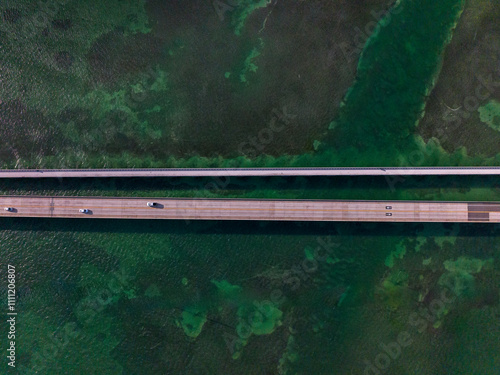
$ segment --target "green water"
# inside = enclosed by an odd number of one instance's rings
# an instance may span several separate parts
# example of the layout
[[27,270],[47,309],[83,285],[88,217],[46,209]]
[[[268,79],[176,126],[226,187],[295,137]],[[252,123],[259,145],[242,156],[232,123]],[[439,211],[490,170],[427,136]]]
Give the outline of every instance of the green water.
[[[444,49],[451,39],[451,34],[461,14],[465,1],[442,1],[438,2],[430,1],[401,1],[393,10],[393,15],[381,21],[378,28],[367,42],[358,65],[357,80],[348,92],[344,100],[343,107],[331,135],[333,145],[328,144],[324,148],[347,149],[344,154],[350,158],[358,154],[355,164],[381,165],[382,160],[388,165],[394,165],[418,149],[416,140],[413,135],[420,119],[424,114],[426,100],[436,81],[441,67]],[[347,165],[347,159],[342,159],[341,163]]]
[[[79,373],[132,374],[260,374],[265,372],[334,374],[363,373],[365,359],[373,362],[380,351],[380,343],[389,344],[403,331],[410,333],[412,343],[390,367],[396,373],[413,373],[416,360],[426,373],[480,369],[484,374],[496,373],[497,366],[486,358],[496,358],[495,336],[481,334],[499,329],[494,316],[499,313],[498,224],[398,224],[230,222],[7,219],[1,223],[2,269],[9,263],[18,269],[19,364],[48,374]],[[235,179],[215,192],[205,188],[213,179],[87,179],[39,180],[35,187],[24,180],[3,180],[3,193],[81,195],[310,198],[498,200],[500,182],[495,177],[455,178],[407,178],[391,187],[384,178]],[[454,275],[464,279],[466,289],[442,310],[434,301],[440,295],[444,280]],[[413,313],[434,309],[424,330],[411,319]],[[478,348],[474,355],[466,351],[463,341]],[[462,322],[475,320],[474,328]]]
[[[267,36],[266,21],[251,35],[237,31],[251,21],[253,13],[270,16],[273,12],[290,17],[294,14],[261,1],[241,3],[231,15],[229,24],[233,33],[221,27],[210,29],[212,36],[209,44],[207,33],[180,27],[179,18],[192,22],[189,11],[175,3],[130,5],[121,13],[115,10],[117,4],[91,10],[88,1],[61,7],[57,14],[60,18],[53,31],[45,31],[28,39],[23,33],[26,15],[6,29],[4,75],[8,84],[3,87],[0,107],[5,128],[17,128],[17,132],[4,131],[5,142],[0,153],[3,167],[197,167],[431,165],[498,165],[498,158],[487,158],[480,154],[468,155],[464,149],[448,155],[434,139],[426,143],[416,134],[419,120],[424,116],[427,100],[439,76],[444,53],[465,5],[463,0],[432,1],[420,0],[397,2],[371,35],[359,59],[356,76],[346,93],[332,93],[336,97],[346,94],[338,109],[336,99],[329,104],[328,92],[312,67],[302,72],[314,86],[302,87],[276,65],[274,34]],[[71,15],[80,13],[93,17],[86,27],[71,21]],[[49,56],[37,58],[36,45],[59,58],[49,64]],[[203,15],[214,17],[213,8],[197,6]],[[69,68],[52,68],[68,57]],[[326,5],[318,5],[311,12],[317,16]],[[25,81],[27,75],[38,77],[40,82]],[[280,39],[287,37],[289,29],[281,29]],[[294,72],[292,63],[290,70],[297,80],[301,72]],[[275,82],[277,76],[283,76],[284,83]],[[170,23],[157,14],[173,18]],[[37,13],[26,10],[31,18]],[[107,16],[105,24],[98,16]],[[148,16],[158,23],[147,22]],[[327,79],[333,86],[336,80]]]
[[426,200],[449,201],[500,201],[500,178],[496,176],[399,176],[377,177],[363,176],[359,177],[302,177],[238,178],[232,177],[210,178],[127,178],[87,179],[83,178],[65,179],[42,179],[35,181],[19,179],[6,179],[0,181],[0,190],[3,195],[54,195],[87,196],[161,197],[228,198],[312,199],[356,199],[379,200]]
[[[416,362],[428,373],[458,372],[466,368],[486,374],[496,373],[497,336],[484,334],[499,329],[494,315],[499,313],[498,225],[418,224],[360,224],[252,223],[133,221],[101,221],[12,219],[2,221],[3,270],[7,263],[16,265],[18,282],[18,363],[47,374],[79,373],[98,374],[223,374],[275,372],[279,367],[286,373],[362,373],[364,358],[373,360],[380,350],[379,344],[393,342],[402,330],[410,332],[413,343],[390,368],[397,373],[412,373]],[[461,257],[471,263],[482,264],[481,270],[463,267],[464,290],[454,302],[432,314],[433,321],[421,333],[408,322],[411,314],[422,309],[437,308],[430,303],[440,295],[441,283],[458,266],[449,267]],[[469,352],[463,342],[477,345],[476,353]],[[329,251],[314,251],[325,242]],[[473,319],[477,325],[462,324]]]
[[[11,369],[3,356],[0,373],[41,374],[363,374],[375,365],[391,374],[497,374],[499,367],[500,274],[498,270],[500,236],[498,224],[455,224],[307,223],[12,219],[0,220],[0,286],[5,296],[7,265],[15,265],[17,298],[16,369]],[[259,132],[272,116],[272,107],[282,108],[280,100],[268,103],[266,82],[281,85],[265,64],[273,38],[249,36],[242,24],[258,33],[264,24],[252,22],[252,12],[290,17],[281,7],[259,7],[263,2],[248,2],[221,25],[217,22],[210,34],[192,29],[194,9],[215,20],[212,7],[184,8],[174,1],[166,4],[168,12],[153,12],[160,2],[117,4],[73,3],[58,14],[63,19],[80,13],[87,24],[59,22],[28,46],[21,40],[5,42],[10,54],[2,72],[14,85],[2,87],[3,144],[0,154],[4,166],[104,167],[174,166],[178,167],[320,165],[439,165],[498,164],[498,160],[467,156],[463,151],[450,156],[432,142],[426,145],[414,135],[428,96],[438,76],[443,53],[464,6],[463,1],[400,1],[370,40],[359,61],[357,77],[337,114],[320,106],[313,109],[323,113],[308,133],[311,116],[290,110],[300,124],[275,136],[291,135],[249,157],[237,156],[238,144]],[[0,180],[0,194],[83,195],[162,197],[235,197],[258,198],[480,200],[500,200],[499,177],[472,177],[169,179],[96,179]],[[26,80],[22,77],[42,77],[47,65],[36,54],[36,45],[44,45],[52,55],[60,42],[74,59],[72,66],[67,54],[58,55],[59,70],[45,80]],[[229,104],[240,109],[221,119],[213,108],[220,102],[227,104],[228,86],[241,101]],[[132,84],[135,95],[143,90],[137,82],[148,88],[148,99],[130,106],[126,88]],[[144,55],[160,65],[155,74],[137,79],[137,70],[145,70]],[[158,120],[166,117],[187,128],[167,133]],[[197,106],[187,100],[193,94],[202,102],[213,95],[214,107]],[[205,56],[203,69],[187,64],[192,55]],[[234,51],[225,47],[233,38],[245,39]],[[190,116],[211,119],[201,128]],[[190,142],[176,143],[172,138],[188,134]],[[234,133],[218,125],[234,120]],[[169,26],[180,30],[177,39],[170,39]],[[207,93],[204,97],[197,82],[205,80]],[[272,32],[276,26],[270,17],[265,30]],[[308,91],[293,85],[292,96]],[[5,354],[8,341],[2,336],[0,347]],[[35,12],[33,7],[23,6],[24,15]],[[24,90],[29,100],[14,100]],[[12,60],[17,50],[26,61]],[[322,12],[320,1],[311,16]],[[219,55],[210,55],[208,49],[220,49]],[[3,319],[1,332],[7,333],[7,322]],[[304,103],[321,102],[314,96]],[[253,107],[242,116],[241,108]],[[124,54],[133,56],[130,65]],[[293,73],[307,75],[304,69]]]

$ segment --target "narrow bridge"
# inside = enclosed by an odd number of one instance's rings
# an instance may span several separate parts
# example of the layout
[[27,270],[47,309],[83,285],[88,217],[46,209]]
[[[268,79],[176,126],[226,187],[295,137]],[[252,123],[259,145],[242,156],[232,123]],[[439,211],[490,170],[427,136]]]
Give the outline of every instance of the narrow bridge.
[[[135,198],[75,197],[23,196],[1,196],[0,201],[0,216],[11,217],[79,218],[84,219],[110,218],[117,219],[161,219],[184,220],[230,220],[295,221],[345,221],[368,222],[453,222],[500,223],[500,202],[449,202],[415,201],[304,200],[236,199]],[[153,207],[148,207],[148,203],[154,203]]]
[[227,177],[264,176],[388,176],[419,175],[500,175],[500,167],[380,167],[357,168],[353,167],[327,167],[319,168],[313,167],[309,168],[193,168],[133,169],[0,169],[0,178],[46,178],[99,177],[103,178],[108,177],[218,177],[223,176]]

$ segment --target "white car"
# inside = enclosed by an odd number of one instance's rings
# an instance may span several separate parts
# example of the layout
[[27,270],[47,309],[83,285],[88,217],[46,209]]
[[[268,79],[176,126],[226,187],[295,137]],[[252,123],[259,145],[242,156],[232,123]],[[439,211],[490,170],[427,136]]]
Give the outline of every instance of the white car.
[[149,207],[157,207],[158,205],[158,203],[154,202],[148,202],[147,205]]
[[4,210],[10,212],[14,211],[13,210],[13,208],[11,207],[5,207]]
[[88,209],[79,209],[79,212],[82,213],[86,214],[90,212],[90,210]]

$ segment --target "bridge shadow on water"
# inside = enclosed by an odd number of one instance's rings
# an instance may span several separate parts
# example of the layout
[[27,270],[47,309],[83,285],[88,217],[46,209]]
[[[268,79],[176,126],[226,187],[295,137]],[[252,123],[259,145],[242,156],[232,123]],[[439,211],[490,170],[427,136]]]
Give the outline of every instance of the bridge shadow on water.
[[427,237],[448,235],[453,236],[458,235],[464,237],[495,237],[500,236],[500,225],[496,223],[411,223],[353,222],[307,222],[285,221],[263,221],[179,220],[147,219],[143,220],[129,219],[114,219],[20,218],[5,217],[0,220],[0,230],[24,231],[102,233],[170,234],[180,235],[201,234],[241,235],[279,235],[296,236],[313,235],[322,236],[389,237],[393,236],[406,237],[419,236],[424,229]]
[[275,198],[279,193],[294,194],[296,198],[311,199],[319,198],[342,199],[401,199],[406,196],[410,197],[420,195],[433,200],[432,195],[447,194],[451,197],[457,193],[465,193],[475,189],[491,189],[500,201],[500,176],[336,176],[320,176],[316,177],[247,177],[169,178],[106,178],[24,179],[0,179],[0,189],[4,194],[59,195],[152,196],[189,196],[204,197],[232,197],[250,193],[254,196],[261,192],[261,198]]

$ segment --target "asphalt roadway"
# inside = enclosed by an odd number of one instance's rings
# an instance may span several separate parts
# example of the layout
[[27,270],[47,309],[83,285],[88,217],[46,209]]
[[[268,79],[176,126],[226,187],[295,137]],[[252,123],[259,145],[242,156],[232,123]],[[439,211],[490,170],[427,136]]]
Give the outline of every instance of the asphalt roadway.
[[[14,196],[1,196],[0,201],[1,208],[0,215],[6,217],[35,217],[96,219],[101,218],[126,219],[213,220],[314,221],[394,222],[471,222],[500,223],[500,202],[443,202],[421,201],[297,200],[245,199],[126,198],[82,197]],[[155,202],[157,207],[148,207],[147,202]],[[89,213],[81,213],[79,209],[86,209]],[[3,208],[12,208],[8,212]]]

